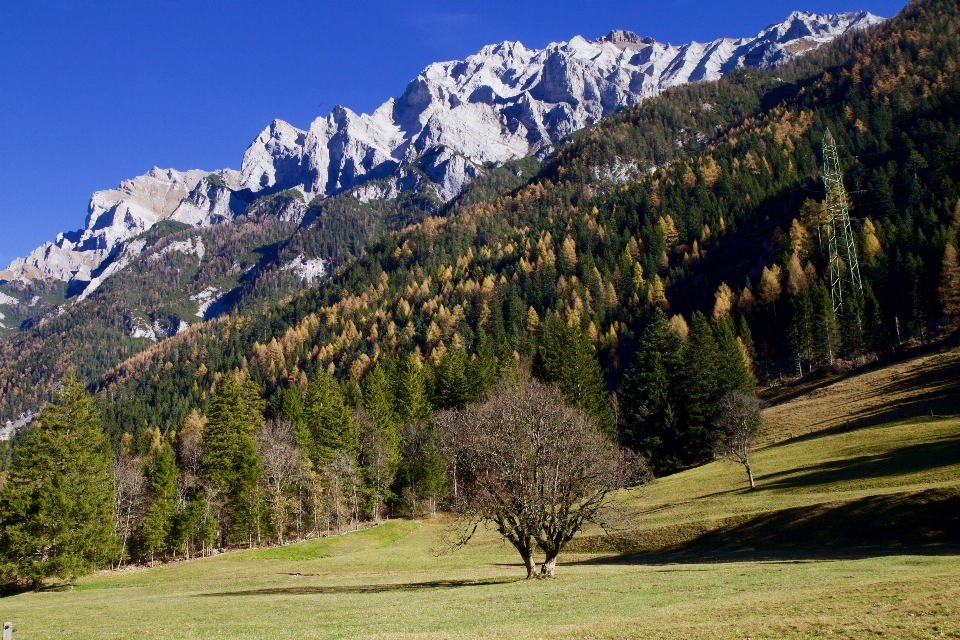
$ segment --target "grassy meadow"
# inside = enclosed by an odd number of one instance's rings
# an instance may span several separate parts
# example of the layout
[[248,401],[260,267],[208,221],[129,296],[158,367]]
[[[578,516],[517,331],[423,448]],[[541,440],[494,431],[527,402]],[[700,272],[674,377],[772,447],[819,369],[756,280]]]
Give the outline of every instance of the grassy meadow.
[[15,638],[317,638],[321,637],[686,638],[875,637],[915,638],[960,637],[960,421],[959,411],[960,353],[931,356],[838,379],[803,382],[806,387],[780,389],[765,417],[764,446],[755,452],[756,491],[747,491],[743,467],[722,461],[659,479],[623,501],[638,517],[635,528],[608,536],[587,530],[560,559],[556,580],[526,581],[516,553],[488,531],[459,553],[437,556],[444,518],[417,522],[395,519],[372,529],[282,547],[238,552],[151,569],[99,573],[67,586],[0,599],[0,618],[15,622]]

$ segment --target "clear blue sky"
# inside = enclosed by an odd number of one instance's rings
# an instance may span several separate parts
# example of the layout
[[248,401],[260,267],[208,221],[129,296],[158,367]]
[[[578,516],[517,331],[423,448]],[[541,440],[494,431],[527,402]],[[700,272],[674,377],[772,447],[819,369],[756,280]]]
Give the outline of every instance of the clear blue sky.
[[752,35],[796,9],[823,13],[864,9],[889,18],[904,5],[903,0],[754,0],[697,2],[656,0],[574,2],[565,0],[542,2],[505,1],[307,2],[292,0],[176,1],[0,0],[0,268],[62,231],[82,227],[90,194],[156,167],[186,169],[238,168],[245,146],[276,117],[302,127],[337,104],[365,113],[401,91],[430,62],[463,58],[489,43],[516,39],[533,48],[579,35],[592,39],[618,27],[672,43]]

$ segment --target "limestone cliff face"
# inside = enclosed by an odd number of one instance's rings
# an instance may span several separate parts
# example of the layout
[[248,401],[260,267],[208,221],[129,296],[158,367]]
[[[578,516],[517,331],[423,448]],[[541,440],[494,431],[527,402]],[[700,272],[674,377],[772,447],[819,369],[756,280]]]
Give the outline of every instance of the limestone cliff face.
[[486,162],[501,162],[535,153],[563,137],[619,109],[655,95],[668,88],[690,82],[715,80],[741,66],[770,69],[850,31],[879,23],[882,19],[865,12],[824,15],[796,12],[752,38],[721,38],[708,43],[666,44],[625,31],[616,31],[590,42],[580,37],[532,50],[515,41],[491,45],[464,60],[431,64],[413,80],[399,98],[388,100],[371,115],[359,115],[339,106],[325,118],[316,119],[305,132],[277,119],[258,136],[245,153],[241,169],[242,186],[251,190],[298,188],[312,195],[332,195],[374,178],[399,179],[398,168],[414,163],[436,184],[437,195],[446,201],[456,196]]
[[[121,261],[120,244],[167,218],[200,227],[235,219],[255,197],[292,189],[302,195],[277,215],[301,221],[308,201],[355,188],[358,199],[390,198],[407,189],[432,189],[439,199],[450,202],[489,162],[498,163],[540,152],[557,141],[624,106],[632,105],[682,83],[715,80],[739,67],[773,68],[852,30],[880,23],[882,19],[865,12],[824,15],[796,12],[752,38],[721,38],[708,43],[666,44],[619,29],[591,42],[581,37],[531,50],[516,41],[490,45],[464,60],[430,64],[397,99],[389,99],[372,114],[357,114],[341,105],[303,130],[277,119],[261,132],[244,153],[240,171],[180,171],[156,168],[113,189],[94,193],[84,229],[58,236],[0,272],[0,280],[39,279],[75,282],[74,291],[97,285],[110,273],[108,260]],[[363,185],[373,179],[381,180],[375,185]]]

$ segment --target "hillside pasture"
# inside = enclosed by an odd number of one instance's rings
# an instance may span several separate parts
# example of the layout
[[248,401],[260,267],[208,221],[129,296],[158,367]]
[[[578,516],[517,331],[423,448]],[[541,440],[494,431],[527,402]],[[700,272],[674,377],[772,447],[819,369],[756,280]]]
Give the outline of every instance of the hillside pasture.
[[[805,434],[760,447],[753,458],[758,490],[748,491],[743,467],[724,460],[659,479],[622,500],[638,517],[633,528],[610,536],[587,530],[561,557],[555,580],[526,581],[518,555],[492,531],[483,531],[459,553],[438,555],[445,517],[422,521],[392,520],[373,528],[277,548],[248,550],[155,568],[100,573],[67,585],[0,599],[0,618],[14,621],[18,638],[363,638],[534,637],[653,638],[960,637],[960,417],[943,417],[956,397],[950,372],[959,359],[950,353],[892,367],[885,384],[882,369],[826,384],[815,404],[807,392],[774,404],[766,413],[766,435],[788,429]],[[906,408],[925,407],[925,394],[938,394],[943,403],[931,419],[927,410],[886,420],[887,387],[898,381]]]

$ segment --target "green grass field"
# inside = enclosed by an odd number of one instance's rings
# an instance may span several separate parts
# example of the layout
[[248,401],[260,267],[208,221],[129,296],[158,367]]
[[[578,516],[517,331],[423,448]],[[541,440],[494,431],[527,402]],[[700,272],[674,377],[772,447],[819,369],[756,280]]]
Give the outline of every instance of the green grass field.
[[[766,445],[754,454],[758,490],[747,491],[743,468],[723,461],[660,479],[623,501],[640,515],[635,528],[608,538],[587,530],[560,559],[556,580],[527,581],[514,551],[488,532],[458,554],[435,556],[444,521],[391,521],[373,529],[283,547],[240,552],[157,568],[103,573],[80,580],[76,585],[0,599],[0,618],[15,621],[16,638],[184,638],[452,637],[733,638],[827,637],[960,638],[960,417],[897,417],[883,421],[883,393],[873,398],[872,410],[862,402],[864,384],[885,374],[876,370],[867,377],[846,378],[819,386],[822,396],[882,419],[840,418],[810,402],[810,392],[784,395],[766,414]],[[899,387],[899,401],[907,406],[932,390],[931,370],[949,391],[959,356],[900,364],[897,375],[921,370],[921,383]],[[790,440],[778,436],[785,427],[796,433]],[[949,394],[938,410],[951,407]]]

